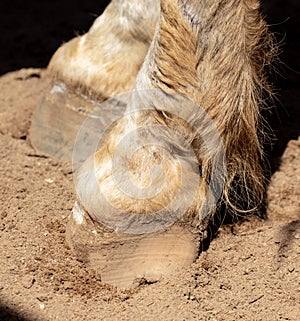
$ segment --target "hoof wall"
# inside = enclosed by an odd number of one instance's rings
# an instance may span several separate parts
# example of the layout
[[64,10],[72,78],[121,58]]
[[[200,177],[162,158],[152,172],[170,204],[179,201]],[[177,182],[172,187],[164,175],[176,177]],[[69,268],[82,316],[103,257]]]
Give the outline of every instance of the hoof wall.
[[177,271],[190,265],[194,262],[198,255],[199,241],[199,234],[194,234],[187,229],[179,225],[175,224],[166,230],[159,232],[149,234],[139,235],[120,233],[106,229],[98,223],[92,222],[88,215],[79,209],[78,205],[75,205],[73,212],[69,219],[66,235],[68,243],[76,257],[101,274],[101,278],[103,282],[125,289],[136,287],[144,283],[153,283],[158,281],[162,278],[173,274]]

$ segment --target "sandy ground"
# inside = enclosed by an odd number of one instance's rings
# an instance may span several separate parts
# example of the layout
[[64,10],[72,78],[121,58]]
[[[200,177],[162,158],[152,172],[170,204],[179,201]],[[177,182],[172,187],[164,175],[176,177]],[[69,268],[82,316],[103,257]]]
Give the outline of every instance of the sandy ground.
[[[287,31],[285,52],[283,58],[287,65],[279,68],[285,77],[278,80],[280,102],[270,121],[277,137],[272,148],[267,148],[272,168],[272,173],[268,190],[268,220],[262,221],[251,217],[237,224],[223,226],[208,248],[190,268],[179,272],[171,278],[151,285],[145,285],[133,291],[121,291],[101,283],[100,276],[75,260],[65,244],[65,224],[74,202],[74,189],[70,164],[38,156],[31,147],[27,138],[31,115],[45,93],[49,80],[43,69],[25,69],[14,71],[23,67],[42,67],[59,38],[51,29],[65,27],[63,15],[46,17],[54,20],[51,26],[40,31],[38,23],[25,16],[21,23],[23,36],[19,36],[18,45],[34,43],[45,34],[52,40],[44,53],[41,48],[34,55],[20,56],[12,40],[10,50],[15,53],[10,55],[7,46],[3,46],[0,85],[0,176],[0,320],[184,320],[289,320],[298,321],[300,316],[300,147],[299,75],[296,71],[299,65],[299,29],[294,29],[297,25],[299,3],[276,0],[273,4],[266,2],[266,8],[280,40]],[[84,10],[75,1],[73,17],[80,21],[79,12]],[[1,30],[8,32],[9,19],[3,14]],[[1,6],[7,2],[7,13],[13,1],[2,1]],[[8,33],[3,33],[2,42],[10,38]],[[38,10],[33,3],[31,18]],[[282,23],[288,16],[290,21]],[[91,9],[85,8],[89,12],[96,12]],[[10,36],[14,35],[12,28]]]

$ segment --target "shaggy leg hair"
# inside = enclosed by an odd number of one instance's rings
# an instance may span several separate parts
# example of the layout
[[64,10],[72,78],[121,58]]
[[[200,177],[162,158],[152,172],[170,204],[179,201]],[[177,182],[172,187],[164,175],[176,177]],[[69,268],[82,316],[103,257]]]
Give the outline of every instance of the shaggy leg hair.
[[[224,184],[221,195],[222,202],[235,213],[253,212],[259,210],[264,200],[265,184],[261,166],[263,158],[260,136],[264,135],[259,112],[264,105],[264,98],[270,91],[266,78],[265,68],[270,65],[274,46],[266,25],[260,13],[259,0],[218,0],[214,1],[178,0],[161,0],[160,17],[153,41],[137,78],[135,89],[128,104],[127,113],[108,134],[102,146],[81,168],[76,181],[79,200],[82,207],[98,222],[113,216],[112,208],[127,214],[118,216],[119,225],[126,229],[133,216],[161,211],[162,215],[171,215],[167,206],[177,193],[184,178],[191,182],[196,176],[201,176],[193,200],[189,199],[189,185],[184,186],[180,205],[178,201],[171,211],[179,211],[188,205],[182,220],[197,229],[205,229],[208,218],[214,215],[217,207],[209,208],[209,216],[203,214],[203,205],[211,193],[213,198],[217,186],[209,187],[213,169],[213,151],[218,152],[223,146],[226,163],[226,172],[219,173]],[[125,192],[115,181],[116,173],[113,165],[116,154],[126,165],[132,181],[140,187],[138,198],[128,194],[133,186],[128,183],[125,187]],[[159,194],[147,198],[143,191],[150,185],[158,190],[161,185],[161,175],[152,176],[152,169],[158,165],[163,169],[166,184]],[[191,113],[184,117],[189,120],[185,123],[180,116],[188,109],[184,104],[178,104],[178,95],[187,99],[200,108],[193,108]],[[129,145],[120,146],[130,132],[136,132],[130,138],[130,144],[140,146],[133,155],[126,155],[126,149]],[[210,128],[206,128],[205,113],[210,117],[222,140],[217,142]],[[192,146],[200,169],[196,169],[194,159],[188,152],[186,141]],[[185,138],[185,143],[173,136],[171,131],[178,132]],[[147,126],[147,135],[139,133],[139,128]],[[158,138],[160,142],[150,146],[147,142]],[[127,178],[118,173],[124,182]],[[209,153],[207,149],[207,144],[211,145]]]

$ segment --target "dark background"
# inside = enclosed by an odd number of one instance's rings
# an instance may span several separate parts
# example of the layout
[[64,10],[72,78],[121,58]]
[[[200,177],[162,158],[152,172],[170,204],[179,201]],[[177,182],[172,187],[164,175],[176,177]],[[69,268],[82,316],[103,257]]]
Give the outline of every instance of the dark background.
[[[81,34],[87,31],[96,17],[102,12],[109,1],[84,0],[53,0],[49,1],[35,0],[0,0],[0,75],[23,68],[32,67],[38,67],[45,68],[50,58],[60,44],[72,38],[77,34]],[[300,134],[300,94],[299,90],[300,84],[300,22],[299,18],[300,10],[300,0],[264,0],[263,5],[264,12],[271,29],[275,34],[282,52],[280,56],[281,63],[276,65],[277,75],[274,80],[278,100],[275,107],[268,115],[268,120],[276,136],[273,140],[272,146],[268,145],[266,149],[273,172],[280,164],[280,158],[289,140],[298,138]],[[11,310],[0,306],[0,320],[22,320]]]
[[83,0],[30,0],[26,1],[22,0],[0,0],[0,70],[0,74],[26,67],[46,67],[50,58],[60,44],[72,38],[77,34],[85,33],[89,28],[95,19],[105,8],[109,1]]

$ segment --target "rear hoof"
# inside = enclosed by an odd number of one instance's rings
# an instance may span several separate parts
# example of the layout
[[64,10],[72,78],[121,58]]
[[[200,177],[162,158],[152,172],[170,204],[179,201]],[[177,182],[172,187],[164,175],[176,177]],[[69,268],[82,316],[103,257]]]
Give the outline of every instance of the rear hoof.
[[169,276],[181,269],[190,266],[197,258],[200,240],[199,233],[194,233],[183,225],[175,224],[169,228],[159,232],[141,235],[120,233],[108,229],[98,223],[94,223],[87,214],[76,203],[68,222],[66,235],[68,244],[72,250],[77,259],[84,262],[93,269],[99,271],[103,282],[125,289],[136,287],[144,283],[154,283],[165,277]]

